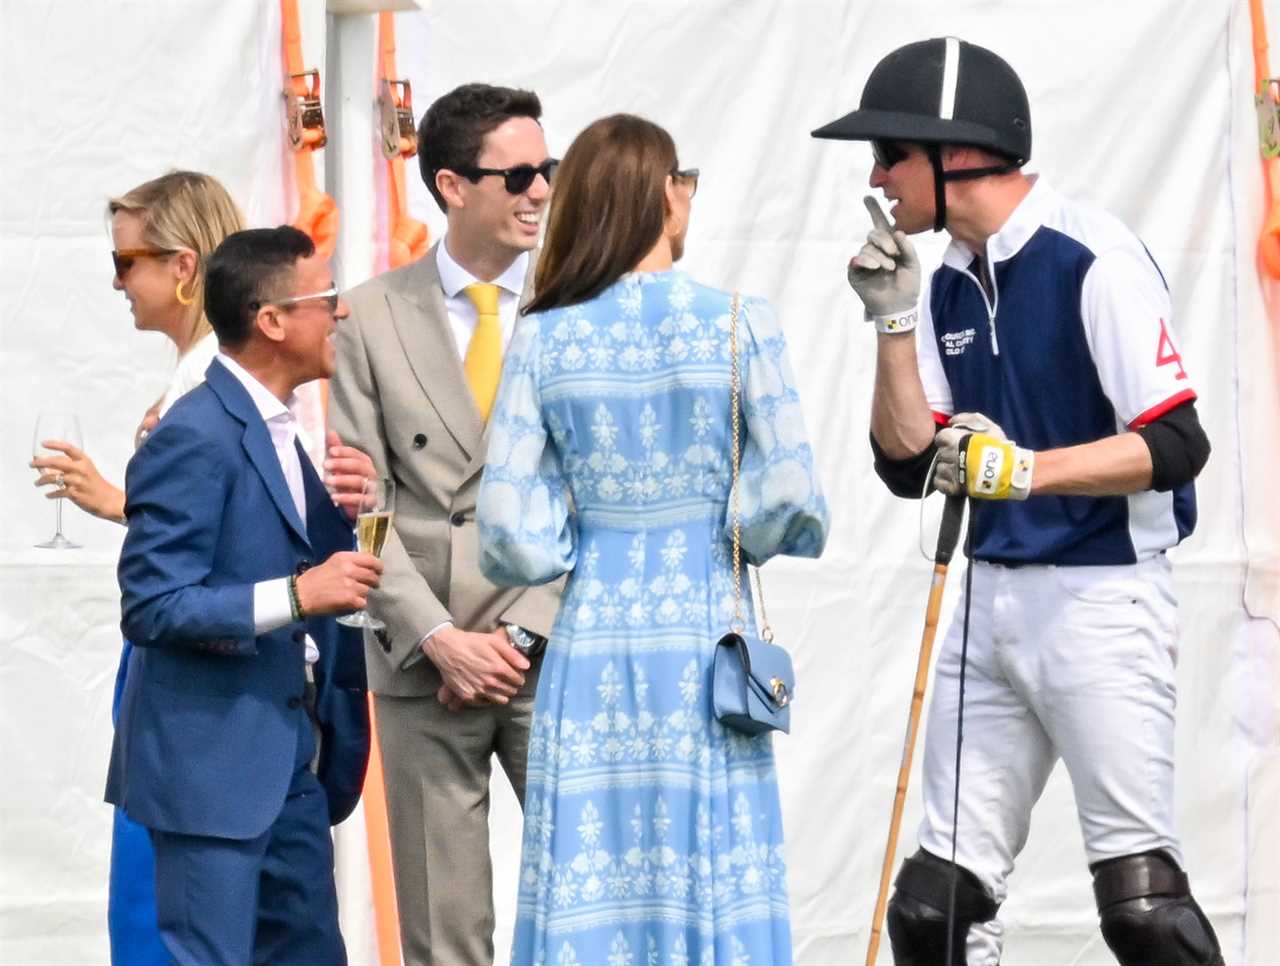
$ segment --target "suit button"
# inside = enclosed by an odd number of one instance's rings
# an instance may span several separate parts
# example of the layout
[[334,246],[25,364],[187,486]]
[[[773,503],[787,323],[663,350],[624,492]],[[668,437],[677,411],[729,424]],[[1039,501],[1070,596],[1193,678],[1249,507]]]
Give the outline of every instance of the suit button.
[[462,527],[466,521],[466,517],[464,513],[460,512],[456,512],[450,517],[450,521],[454,527]]
[[305,639],[305,632],[301,630],[297,630],[292,633],[292,638],[295,643],[303,643]]
[[302,699],[298,697],[290,697],[287,702],[288,709],[296,709],[300,707],[302,703]]
[[304,559],[298,562],[295,568],[295,576],[300,576],[312,567],[312,561]]
[[413,437],[412,444],[415,449],[420,449],[424,448],[427,442],[427,438],[425,434],[419,433]]

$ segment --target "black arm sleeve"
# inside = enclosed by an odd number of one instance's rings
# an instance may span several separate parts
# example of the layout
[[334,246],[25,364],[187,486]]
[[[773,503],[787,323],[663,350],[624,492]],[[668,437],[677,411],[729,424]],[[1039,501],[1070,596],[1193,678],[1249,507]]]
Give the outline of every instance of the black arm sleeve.
[[1192,481],[1204,467],[1210,453],[1210,443],[1199,421],[1194,402],[1190,401],[1178,406],[1137,430],[1149,448],[1153,466],[1151,489],[1165,492]]
[[936,449],[936,445],[933,441],[920,453],[904,459],[894,459],[889,457],[878,443],[873,434],[869,434],[870,442],[874,458],[874,468],[877,474],[893,494],[899,497],[920,499]]

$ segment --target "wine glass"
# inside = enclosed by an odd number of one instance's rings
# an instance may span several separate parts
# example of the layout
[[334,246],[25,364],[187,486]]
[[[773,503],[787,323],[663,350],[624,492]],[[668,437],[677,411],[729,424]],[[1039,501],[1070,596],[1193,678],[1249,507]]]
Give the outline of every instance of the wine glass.
[[[357,544],[360,551],[379,557],[391,529],[394,515],[395,487],[393,479],[386,477],[365,478],[358,510],[355,529]],[[338,623],[351,627],[367,628],[373,630],[384,628],[385,623],[361,610],[337,618]]]
[[[78,417],[72,412],[60,410],[50,410],[38,412],[33,438],[32,452],[35,458],[62,454],[56,451],[48,450],[42,445],[44,440],[58,440],[68,443],[77,448],[84,448]],[[82,546],[67,539],[62,532],[62,517],[64,498],[60,497],[56,500],[56,532],[48,541],[36,544],[37,548],[54,549],[76,549]]]

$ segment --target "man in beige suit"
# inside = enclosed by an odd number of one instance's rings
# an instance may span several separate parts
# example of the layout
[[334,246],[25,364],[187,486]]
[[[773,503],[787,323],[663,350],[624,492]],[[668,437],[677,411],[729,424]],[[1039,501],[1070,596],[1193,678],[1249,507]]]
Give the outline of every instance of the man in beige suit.
[[536,94],[471,83],[446,94],[429,108],[419,128],[420,166],[427,186],[448,218],[447,234],[422,259],[358,286],[346,295],[352,318],[338,335],[338,369],[331,385],[331,423],[344,439],[356,440],[397,483],[394,534],[385,547],[381,592],[369,599],[369,610],[387,626],[366,640],[369,685],[375,696],[377,733],[383,756],[405,966],[487,966],[493,959],[493,904],[488,832],[490,761],[495,753],[523,804],[528,733],[540,652],[559,606],[560,587],[504,589],[490,583],[479,573],[475,501],[486,449],[486,423],[500,373],[501,356],[533,278],[532,261],[555,162],[548,158]]

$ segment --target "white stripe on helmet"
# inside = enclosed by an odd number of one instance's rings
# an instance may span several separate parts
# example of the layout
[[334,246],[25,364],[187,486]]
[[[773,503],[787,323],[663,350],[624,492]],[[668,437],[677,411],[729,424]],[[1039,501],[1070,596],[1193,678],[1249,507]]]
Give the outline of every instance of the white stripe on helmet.
[[945,57],[940,100],[939,117],[944,120],[953,120],[958,80],[960,52],[959,39],[955,37],[945,37]]

